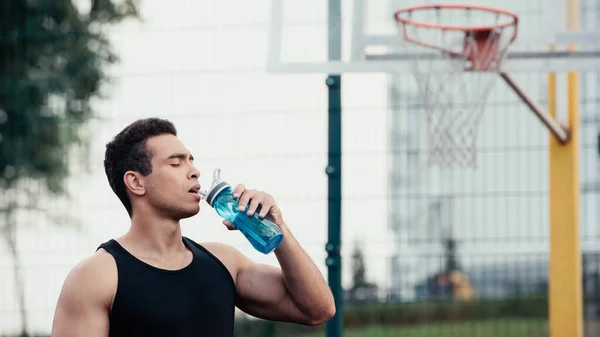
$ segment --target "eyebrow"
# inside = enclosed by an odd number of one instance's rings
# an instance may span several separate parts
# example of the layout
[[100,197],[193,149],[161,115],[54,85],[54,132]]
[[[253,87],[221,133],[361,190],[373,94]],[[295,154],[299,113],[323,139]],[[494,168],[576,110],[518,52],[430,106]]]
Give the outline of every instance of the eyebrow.
[[[187,155],[182,153],[174,153],[176,154],[172,154],[166,159],[186,159]],[[193,155],[190,154],[190,160],[193,161],[194,159]]]

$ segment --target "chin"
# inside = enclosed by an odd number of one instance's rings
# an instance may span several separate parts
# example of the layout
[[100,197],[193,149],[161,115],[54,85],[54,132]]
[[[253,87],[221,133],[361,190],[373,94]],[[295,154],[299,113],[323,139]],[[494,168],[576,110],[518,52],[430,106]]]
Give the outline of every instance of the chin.
[[193,217],[199,213],[200,208],[198,205],[195,209],[191,209],[181,210],[177,213],[179,213],[179,218],[182,219]]

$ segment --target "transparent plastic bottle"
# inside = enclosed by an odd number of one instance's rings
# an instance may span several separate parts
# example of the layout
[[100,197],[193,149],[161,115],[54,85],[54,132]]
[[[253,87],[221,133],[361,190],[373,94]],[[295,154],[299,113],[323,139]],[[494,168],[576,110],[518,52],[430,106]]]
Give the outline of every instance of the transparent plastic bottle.
[[216,210],[217,214],[223,218],[232,222],[237,229],[243,234],[256,250],[264,254],[269,254],[277,248],[283,239],[283,235],[279,227],[267,219],[262,219],[258,217],[258,212],[249,217],[246,213],[249,207],[248,205],[243,213],[238,210],[238,199],[233,197],[233,189],[228,183],[220,180],[220,169],[215,169],[212,184],[208,191],[200,191],[201,195],[205,198],[207,203]]

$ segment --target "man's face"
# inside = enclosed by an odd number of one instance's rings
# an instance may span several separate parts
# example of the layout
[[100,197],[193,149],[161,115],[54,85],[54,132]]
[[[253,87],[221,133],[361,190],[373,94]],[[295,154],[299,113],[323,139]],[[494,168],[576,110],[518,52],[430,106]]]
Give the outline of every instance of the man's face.
[[169,134],[152,137],[147,140],[146,145],[152,153],[151,166],[152,164],[152,172],[149,176],[143,177],[147,202],[160,213],[177,220],[193,216],[199,212],[200,195],[190,190],[199,188],[198,184],[199,172],[193,165],[193,157],[186,148],[176,136]]

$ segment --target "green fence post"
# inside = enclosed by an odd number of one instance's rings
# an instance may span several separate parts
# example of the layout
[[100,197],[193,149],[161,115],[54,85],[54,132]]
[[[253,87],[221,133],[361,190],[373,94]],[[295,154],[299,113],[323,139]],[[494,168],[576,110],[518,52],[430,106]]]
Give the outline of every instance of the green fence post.
[[[341,161],[342,141],[341,132],[342,134],[341,78],[340,74],[330,74],[326,81],[328,89],[328,164],[326,171],[328,178],[328,241],[326,245],[328,256],[326,260],[328,271],[328,281],[335,299],[336,309],[336,315],[326,324],[326,337],[341,337],[343,332],[343,291],[341,283],[341,218],[342,168]],[[328,54],[329,60],[341,60],[341,0],[328,0]]]

